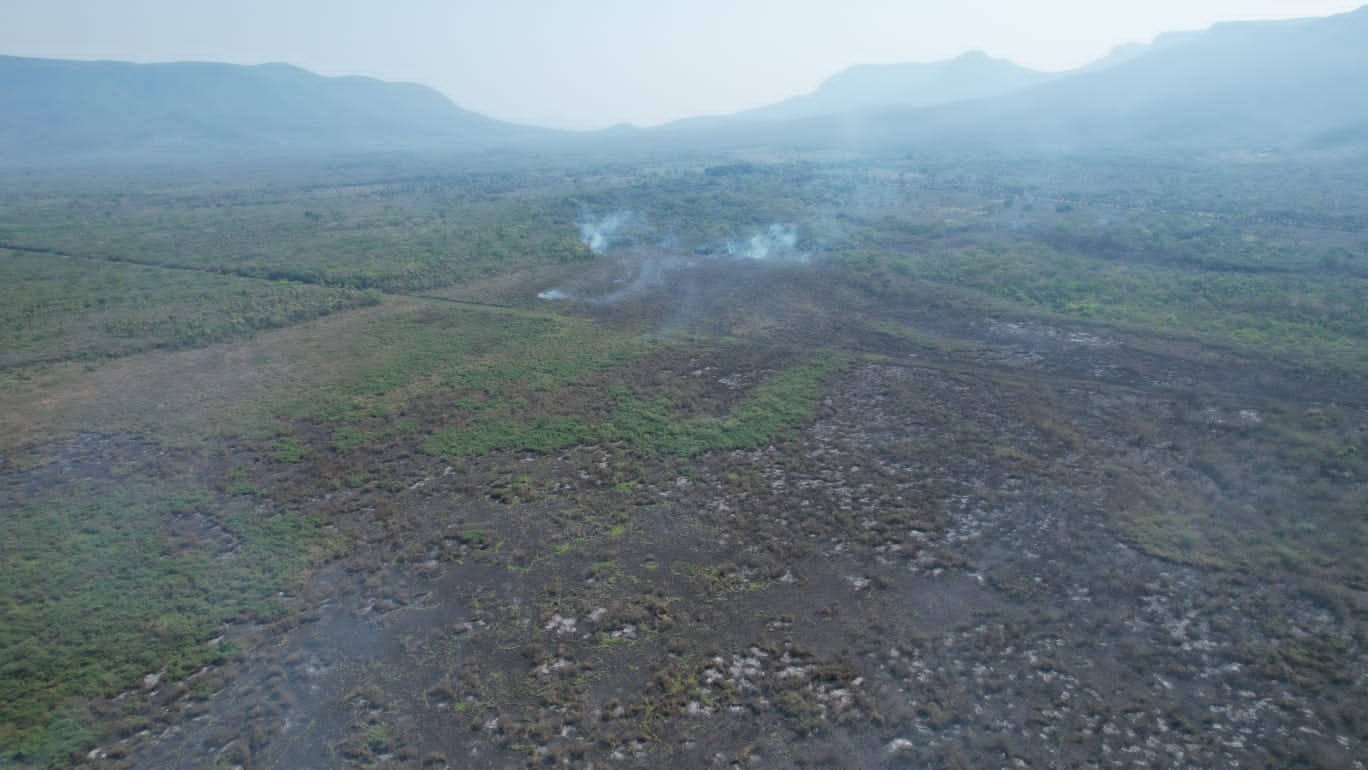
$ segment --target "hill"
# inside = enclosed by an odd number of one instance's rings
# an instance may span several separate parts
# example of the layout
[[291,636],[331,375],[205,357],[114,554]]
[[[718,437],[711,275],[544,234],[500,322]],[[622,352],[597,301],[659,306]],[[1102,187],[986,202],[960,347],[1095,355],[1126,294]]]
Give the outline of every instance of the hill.
[[812,93],[794,97],[775,104],[740,113],[734,117],[751,120],[783,120],[888,106],[921,107],[995,96],[1052,79],[1054,75],[1024,68],[1003,59],[994,58],[976,50],[942,62],[858,65],[845,70],[825,81]]
[[1368,136],[1368,99],[1363,98],[1359,75],[1368,70],[1368,9],[1325,18],[1219,24],[1203,32],[1163,36],[1148,48],[1123,50],[1091,67],[985,98],[918,107],[892,103],[778,123],[757,123],[745,114],[708,126],[674,126],[657,133],[661,140],[734,146],[783,146],[806,149],[897,150],[928,147],[1014,151],[1262,151],[1272,148],[1331,147],[1362,143]]
[[0,102],[6,106],[0,121],[0,161],[30,162],[58,158],[260,153],[298,154],[325,151],[440,148],[465,149],[518,141],[552,132],[500,122],[462,109],[434,90],[416,84],[390,83],[363,77],[323,77],[283,63],[246,66],[217,63],[179,63],[145,64],[106,61],[90,62],[0,56]]
[[[996,118],[1021,127],[1005,135],[1019,141],[1042,146],[1156,146],[1182,148],[1235,148],[1292,147],[1315,142],[1358,126],[1368,125],[1368,100],[1364,99],[1357,75],[1368,70],[1368,54],[1361,42],[1368,38],[1368,6],[1355,12],[1324,18],[1269,22],[1220,23],[1204,33],[1155,47],[1134,59],[1101,71],[1086,73],[1001,99],[990,113],[976,117],[979,122]],[[982,134],[1004,136],[1002,131],[985,130]]]

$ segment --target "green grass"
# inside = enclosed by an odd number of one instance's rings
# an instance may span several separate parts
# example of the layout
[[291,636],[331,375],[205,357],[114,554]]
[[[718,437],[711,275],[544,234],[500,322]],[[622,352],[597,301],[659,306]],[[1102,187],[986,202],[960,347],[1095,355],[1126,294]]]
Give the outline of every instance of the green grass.
[[[1354,531],[1353,518],[1343,517],[1348,511],[1330,511],[1324,520],[1324,527],[1307,521],[1279,521],[1278,514],[1289,515],[1291,511],[1267,512],[1228,506],[1199,511],[1181,510],[1133,512],[1124,518],[1126,531],[1138,546],[1151,554],[1177,562],[1244,571],[1254,575],[1271,576],[1286,573],[1296,574],[1307,580],[1319,580],[1359,587],[1368,585],[1368,559],[1363,555],[1368,547],[1368,536]],[[1358,515],[1368,512],[1364,507]]]
[[[420,395],[458,391],[465,394],[456,407],[473,412],[503,413],[518,408],[518,402],[505,399],[506,391],[552,389],[651,349],[652,343],[581,320],[528,311],[481,309],[435,303],[421,310],[381,319],[368,328],[366,346],[379,354],[372,365],[334,386],[320,388],[299,415],[339,422],[332,441],[339,447],[353,448],[369,441],[393,437],[415,428],[413,421],[387,419],[412,398]],[[367,420],[375,423],[375,427],[362,426]]]
[[1368,278],[1316,271],[1262,274],[1236,269],[1177,269],[1169,265],[1140,263],[1059,251],[1039,242],[1014,241],[920,253],[886,255],[890,274],[950,284],[983,293],[1005,309],[1122,326],[1138,330],[1195,337],[1209,343],[1243,349],[1261,357],[1276,357],[1344,371],[1368,372]]
[[1209,536],[1206,518],[1172,511],[1134,513],[1127,518],[1129,533],[1140,547],[1151,554],[1174,561],[1210,566],[1228,567],[1232,566],[1223,556],[1222,543]]
[[[1303,411],[1275,408],[1263,411],[1260,423],[1226,430],[1192,449],[1188,466],[1212,482],[1204,494],[1177,495],[1153,485],[1151,497],[1123,515],[1122,523],[1133,542],[1149,553],[1176,561],[1245,571],[1257,575],[1296,574],[1300,579],[1361,589],[1368,586],[1368,529],[1363,523],[1368,513],[1368,462],[1361,440],[1346,437],[1360,419],[1353,410],[1327,407]],[[1255,493],[1270,473],[1284,478],[1274,490]]]
[[798,427],[811,418],[819,403],[828,376],[845,365],[844,359],[834,355],[819,355],[807,363],[777,374],[755,388],[732,414],[722,417],[701,417],[680,421],[674,420],[671,400],[667,397],[641,399],[619,391],[619,405],[608,425],[608,440],[622,440],[645,450],[679,456],[692,456],[708,451],[755,448],[770,441],[783,430]]
[[435,194],[404,184],[352,185],[306,189],[257,189],[245,196],[228,191],[207,195],[187,185],[155,190],[92,192],[75,201],[58,192],[45,196],[15,196],[9,226],[0,228],[0,243],[157,265],[184,267],[254,278],[279,279],[360,289],[413,290],[432,288],[523,265],[550,264],[593,258],[575,234],[576,205],[551,195],[505,197],[506,189],[486,193],[460,188],[457,180],[431,180],[443,193]]
[[[116,484],[78,481],[7,512],[0,524],[0,678],[0,763],[60,766],[100,733],[78,716],[85,700],[139,686],[144,675],[165,670],[164,679],[170,683],[231,654],[231,645],[207,645],[224,621],[252,617],[271,619],[289,611],[273,597],[296,584],[323,541],[315,522],[291,513],[265,514],[254,505],[221,513],[226,503],[197,487],[189,475],[173,478],[123,478]],[[218,522],[231,537],[211,535],[207,525],[172,528],[171,521],[201,518]]]
[[[894,299],[900,286],[958,287],[988,308],[1173,335],[1342,371],[1368,373],[1368,298],[1362,248],[1333,244],[1329,233],[1305,248],[1158,212],[1128,244],[1143,258],[1121,259],[1102,253],[1116,244],[1092,235],[1085,202],[1053,219],[1070,231],[1009,236],[991,228],[983,196],[957,168],[926,193],[895,169],[881,182],[867,169],[778,164],[739,172],[614,180],[571,201],[559,174],[451,174],[376,181],[384,172],[321,174],[324,183],[182,180],[108,186],[79,193],[13,179],[0,186],[0,241],[95,258],[0,250],[0,374],[11,415],[52,401],[68,405],[31,434],[127,431],[197,447],[234,434],[261,438],[268,458],[283,464],[408,441],[451,461],[505,449],[552,452],[578,444],[619,444],[636,453],[686,458],[706,452],[760,447],[811,421],[842,356],[821,353],[754,386],[727,415],[693,414],[666,388],[633,387],[634,360],[664,344],[540,309],[485,309],[374,293],[425,289],[591,257],[573,234],[580,206],[603,214],[630,199],[687,249],[715,250],[772,222],[830,222],[801,226],[804,249],[845,258],[845,279]],[[245,471],[226,479],[227,497],[210,493],[188,471],[154,472],[135,463],[120,467],[112,480],[71,482],[8,506],[0,522],[0,764],[63,766],[105,731],[81,713],[84,702],[138,686],[144,675],[166,669],[168,682],[233,652],[207,643],[224,620],[281,617],[288,607],[273,597],[295,584],[327,541],[316,521],[291,513],[271,514]],[[1254,442],[1223,434],[1191,466],[1222,490],[1252,489],[1258,470],[1240,470],[1258,457],[1287,481],[1266,497],[1211,494],[1143,501],[1120,522],[1138,547],[1173,560],[1264,575],[1294,573],[1363,591],[1368,585],[1368,454],[1356,415],[1318,409],[1315,424],[1268,418]],[[973,352],[977,346],[878,321],[874,330],[931,352]],[[350,458],[330,471],[333,481],[355,487],[399,483]],[[377,302],[235,346],[132,357],[155,348],[198,348]],[[764,585],[740,583],[713,566],[686,571],[716,593]],[[468,528],[457,537],[475,550],[498,550],[495,532]],[[393,737],[377,726],[360,739],[367,752],[386,751]],[[292,417],[323,424],[322,433],[282,430]],[[878,222],[879,210],[915,217],[924,209],[927,222]],[[994,457],[1013,464],[1033,459],[999,444]],[[629,525],[615,522],[601,535],[625,538]],[[632,494],[635,481],[615,476],[620,493]],[[603,560],[593,569],[620,573],[617,562]]]
[[343,309],[377,303],[376,295],[353,290],[246,279],[239,277],[58,256],[0,250],[0,360],[0,368],[68,360],[100,360],[151,349],[193,347],[248,336],[258,330],[283,327]]
[[514,412],[475,415],[461,427],[445,427],[424,440],[423,451],[453,460],[500,450],[522,450],[548,452],[580,444],[624,442],[642,451],[690,457],[708,451],[755,448],[773,440],[781,431],[799,426],[810,418],[818,405],[827,376],[844,365],[844,360],[834,355],[819,355],[807,363],[779,373],[755,388],[732,414],[722,417],[697,417],[680,420],[674,415],[674,402],[666,395],[642,399],[619,386],[609,393],[617,403],[610,419],[593,425],[574,415],[542,416],[527,421]]
[[272,444],[273,458],[276,462],[285,463],[300,463],[307,454],[307,449],[303,446],[293,437],[283,437]]

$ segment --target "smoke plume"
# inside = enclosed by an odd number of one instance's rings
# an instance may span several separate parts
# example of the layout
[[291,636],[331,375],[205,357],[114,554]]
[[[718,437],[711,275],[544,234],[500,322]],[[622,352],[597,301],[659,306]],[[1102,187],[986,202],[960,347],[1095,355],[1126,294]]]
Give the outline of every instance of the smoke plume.
[[606,215],[600,219],[595,219],[589,212],[582,213],[578,223],[581,241],[593,252],[600,255],[605,254],[611,245],[613,240],[624,227],[631,223],[634,215],[629,211],[618,211]]
[[729,257],[764,261],[807,262],[807,255],[796,251],[798,236],[795,228],[788,224],[772,224],[765,230],[742,242],[727,242],[726,251]]
[[598,275],[581,275],[572,285],[551,288],[537,294],[540,299],[550,301],[566,300],[596,305],[614,305],[648,290],[667,286],[674,275],[682,271],[714,265],[752,261],[771,263],[807,263],[810,255],[798,249],[799,235],[795,225],[783,223],[772,224],[746,238],[687,252],[677,236],[667,235],[656,245],[642,245],[642,224],[630,211],[618,211],[597,219],[586,212],[577,222],[582,240],[595,254],[605,255],[615,243],[624,242],[625,246],[616,250],[612,265],[599,265]]

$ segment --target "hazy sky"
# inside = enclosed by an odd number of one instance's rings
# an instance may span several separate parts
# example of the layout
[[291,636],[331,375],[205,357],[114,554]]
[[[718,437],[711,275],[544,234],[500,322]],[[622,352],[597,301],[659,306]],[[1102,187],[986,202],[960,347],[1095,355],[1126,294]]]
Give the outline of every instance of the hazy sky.
[[978,49],[1035,69],[1062,70],[1094,61],[1122,42],[1148,42],[1159,32],[1203,28],[1219,20],[1321,16],[1355,9],[1362,0],[605,0],[0,0],[0,53],[23,56],[144,61],[200,60],[251,64],[282,60],[325,75],[355,74],[422,83],[442,91],[461,106],[502,119],[564,127],[599,127],[621,122],[649,125],[691,115],[729,113],[810,91],[825,78],[852,64],[940,60]]

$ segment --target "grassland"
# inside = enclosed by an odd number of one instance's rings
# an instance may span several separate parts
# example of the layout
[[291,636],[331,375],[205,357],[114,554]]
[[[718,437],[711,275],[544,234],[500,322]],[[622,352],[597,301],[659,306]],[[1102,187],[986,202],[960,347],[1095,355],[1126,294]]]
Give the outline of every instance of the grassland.
[[[100,735],[90,724],[89,699],[141,685],[151,689],[164,677],[168,686],[238,653],[240,643],[222,638],[227,621],[273,620],[290,611],[273,596],[297,583],[325,541],[316,523],[292,513],[264,513],[248,501],[218,499],[191,477],[166,477],[164,464],[115,459],[104,478],[83,480],[22,502],[7,511],[1,585],[5,591],[4,628],[0,641],[5,663],[0,668],[0,738],[6,761],[40,765],[67,763],[72,747]],[[114,730],[141,730],[142,718],[135,714],[113,714]],[[81,458],[86,462],[110,462],[108,456]]]
[[588,258],[588,252],[561,223],[576,216],[575,204],[562,195],[522,195],[527,179],[512,182],[503,175],[473,174],[423,179],[410,177],[353,180],[343,172],[310,184],[307,171],[302,178],[256,183],[231,175],[216,186],[192,177],[176,185],[78,193],[69,189],[41,187],[23,196],[11,190],[7,215],[0,222],[0,245],[51,250],[73,255],[247,277],[362,289],[419,290],[531,264]]
[[1001,243],[938,254],[890,257],[886,269],[898,276],[932,280],[975,290],[997,301],[1005,309],[1063,319],[1095,322],[1140,330],[1190,336],[1209,345],[1252,350],[1292,366],[1305,365],[1368,372],[1368,352],[1362,342],[1368,334],[1368,316],[1361,302],[1367,278],[1312,270],[1298,273],[1252,274],[1245,270],[1185,270],[1056,250],[1039,244]]
[[813,414],[827,377],[839,366],[838,360],[829,355],[778,374],[756,388],[735,411],[723,417],[682,417],[669,393],[642,399],[620,385],[608,390],[616,403],[610,418],[598,423],[587,423],[575,414],[546,414],[529,421],[517,415],[516,404],[483,402],[477,405],[478,414],[467,418],[463,427],[442,428],[423,441],[424,451],[453,460],[511,449],[550,452],[578,445],[623,442],[639,451],[687,457],[711,451],[755,448],[773,440],[780,431],[799,427]]
[[35,365],[69,361],[101,361],[155,348],[187,348],[246,337],[262,329],[281,328],[336,311],[378,302],[376,294],[285,282],[252,280],[229,276],[54,255],[0,251],[6,269],[1,324],[7,337],[1,364],[8,370],[21,370]]
[[[1291,680],[1298,689],[1286,709],[1362,748],[1361,682],[1349,674],[1363,646],[1368,500],[1368,291],[1361,224],[1271,187],[1267,169],[1236,169],[1220,184],[1198,163],[1180,185],[1143,165],[1099,162],[1077,177],[1028,162],[893,158],[847,163],[663,162],[645,171],[563,159],[564,168],[360,164],[243,175],[224,170],[83,181],[61,172],[6,180],[0,194],[0,503],[0,766],[155,766],[174,724],[197,762],[289,763],[288,736],[246,736],[246,721],[289,722],[314,650],[297,647],[308,632],[363,625],[389,644],[320,674],[331,697],[305,722],[334,765],[450,766],[470,745],[510,764],[623,756],[638,764],[713,761],[682,747],[716,739],[739,762],[766,738],[704,719],[742,709],[769,733],[816,750],[838,723],[879,763],[905,725],[957,740],[968,764],[998,762],[1010,753],[958,722],[968,686],[989,710],[1003,691],[1052,713],[1036,661],[1001,679],[930,673],[1028,652],[1063,680],[1092,677],[1059,652],[1112,622],[1102,610],[1067,615],[1089,590],[1120,607],[1143,601],[1124,568],[1145,573],[1153,637],[1121,638],[1151,670],[1104,668],[1106,678],[1068,693],[1147,691],[1158,704],[1089,703],[1096,715],[1124,711],[1183,734],[1193,761],[1216,756],[1239,725],[1213,720],[1205,737],[1187,729],[1149,676],[1188,677],[1199,663],[1182,650],[1146,651],[1173,632],[1152,609],[1190,602],[1245,671],[1235,688]],[[620,301],[537,302],[535,292],[593,270],[614,293],[658,252],[678,266]],[[773,268],[728,260],[727,249],[776,223],[793,225],[804,263]],[[576,239],[580,216],[631,209],[634,222],[608,257],[597,257]],[[256,712],[233,712],[232,680],[273,694]],[[979,603],[935,607],[918,592],[953,583]],[[1246,581],[1287,598],[1293,633]],[[1096,720],[1068,728],[1094,750],[1107,734]],[[915,708],[890,696],[917,681],[927,700]],[[1021,736],[1016,755],[1049,762],[1049,750]],[[1120,567],[1108,560],[1122,545],[1150,560]],[[207,713],[227,732],[186,727]],[[1240,756],[1272,761],[1264,744]]]

